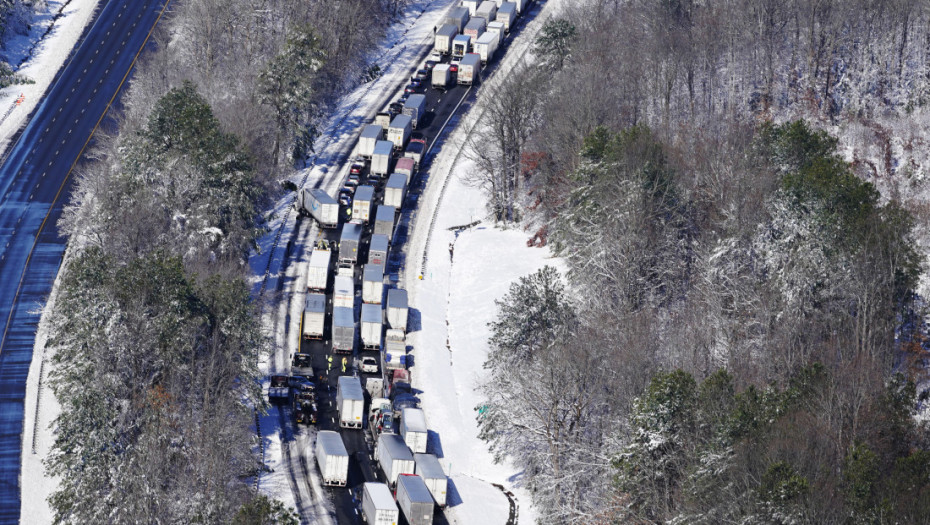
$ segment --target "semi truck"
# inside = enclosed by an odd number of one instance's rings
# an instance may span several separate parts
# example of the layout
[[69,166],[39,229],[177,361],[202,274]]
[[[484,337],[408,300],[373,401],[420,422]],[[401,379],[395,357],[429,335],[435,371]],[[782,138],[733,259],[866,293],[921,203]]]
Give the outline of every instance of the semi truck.
[[354,283],[351,276],[339,275],[335,277],[334,285],[333,302],[335,307],[354,308]]
[[401,114],[396,116],[388,129],[387,140],[392,142],[395,149],[399,150],[403,150],[410,138],[412,127],[412,118],[408,115]]
[[361,315],[361,337],[364,349],[369,349],[380,350],[381,345],[382,323],[382,313],[381,306],[376,304],[366,304],[362,304]]
[[392,370],[405,368],[404,357],[406,354],[406,344],[404,331],[397,329],[388,329],[385,335],[385,352],[384,359],[386,368]]
[[358,255],[363,229],[363,225],[355,222],[348,222],[343,225],[339,243],[339,263],[343,265],[356,265],[358,260]]
[[305,188],[297,192],[297,199],[295,203],[295,207],[300,214],[312,217],[324,228],[334,228],[338,226],[339,203],[322,189],[310,188]]
[[426,148],[425,140],[421,139],[412,139],[408,145],[404,153],[404,157],[413,159],[416,167],[418,167],[425,154]]
[[475,16],[477,10],[482,0],[462,0],[462,7],[468,9],[470,16]]
[[482,63],[485,64],[492,60],[497,50],[499,39],[497,33],[485,32],[476,41],[474,47],[475,53],[479,55]]
[[365,266],[363,273],[362,294],[363,303],[376,304],[382,304],[384,271],[384,266],[379,264],[370,264]]
[[357,221],[368,222],[371,218],[374,206],[375,188],[369,185],[365,185],[357,187],[352,205],[352,215],[353,221]]
[[414,454],[416,474],[422,478],[434,500],[439,507],[446,507],[446,498],[448,487],[448,479],[436,456],[432,454],[419,454]]
[[396,492],[398,505],[409,525],[432,525],[434,509],[433,499],[423,479],[416,475],[405,475],[398,478]]
[[393,142],[386,140],[378,140],[373,151],[370,171],[371,175],[384,176],[390,172],[390,168],[394,146]]
[[503,2],[498,9],[494,21],[503,22],[505,31],[509,33],[511,28],[515,22],[517,15],[517,5],[513,2]]
[[389,178],[385,186],[383,202],[385,206],[390,206],[398,210],[402,208],[406,192],[407,178],[404,174],[394,172]]
[[438,64],[433,68],[431,82],[433,88],[445,90],[450,85],[452,76],[449,64]]
[[463,35],[469,36],[473,43],[479,36],[485,32],[487,22],[485,18],[475,17],[470,20],[463,31]]
[[410,158],[404,158],[398,159],[394,172],[395,173],[399,173],[405,175],[407,184],[409,185],[416,170],[416,164],[414,160]]
[[408,295],[406,290],[397,288],[389,290],[387,296],[387,302],[385,311],[388,325],[391,329],[397,329],[405,332],[407,327],[408,313]]
[[469,36],[462,34],[460,34],[453,39],[452,50],[451,56],[455,59],[459,59],[461,58],[470,51],[471,44],[471,40]]
[[417,128],[419,122],[423,117],[426,111],[426,96],[423,94],[411,94],[405,103],[403,108],[402,113],[411,117],[411,124],[413,129]]
[[387,236],[383,235],[373,234],[370,241],[367,265],[386,265],[389,244]]
[[[440,29],[436,32],[434,42],[434,50],[444,55],[449,54],[452,50],[452,43],[454,38],[459,34],[460,30],[455,25],[447,24],[440,27]],[[462,27],[464,30],[464,23]]]
[[497,13],[497,3],[493,0],[484,0],[478,7],[473,17],[480,17],[487,21],[494,21]]
[[305,307],[302,320],[302,333],[304,339],[322,339],[324,330],[326,305],[326,295],[319,293],[311,293],[306,295]]
[[307,290],[313,292],[321,292],[326,290],[328,283],[330,261],[332,252],[328,249],[323,249],[317,248],[312,251],[310,259],[308,263],[307,280]]
[[359,139],[358,154],[366,158],[371,158],[373,154],[376,143],[383,138],[384,129],[379,124],[372,124],[364,127]]
[[460,62],[457,80],[458,84],[471,85],[477,83],[480,77],[481,65],[481,60],[479,54],[467,53]]
[[422,409],[416,408],[403,408],[401,416],[400,433],[409,449],[415,453],[426,453],[428,432],[426,423],[425,414]]
[[403,438],[395,434],[383,433],[378,437],[376,455],[380,467],[385,477],[387,484],[392,488],[396,486],[398,477],[402,474],[414,474],[415,466],[413,455],[404,442]]
[[345,487],[347,482],[349,456],[341,437],[337,432],[324,430],[317,433],[316,452],[316,457],[322,476],[324,485]]
[[383,111],[376,114],[374,124],[381,126],[385,133],[390,124],[391,118],[391,113],[388,111]]
[[349,376],[340,376],[338,380],[337,393],[337,404],[339,415],[339,421],[340,427],[361,429],[363,425],[364,405],[364,393],[360,381],[357,377]]
[[333,307],[332,330],[332,348],[335,353],[353,353],[354,349],[355,327],[354,309],[343,307]]
[[375,217],[373,232],[376,234],[380,234],[388,236],[389,240],[393,240],[394,221],[395,217],[396,209],[394,206],[386,205],[382,205],[378,207]]
[[446,17],[444,21],[444,25],[451,25],[457,29],[457,32],[461,32],[469,20],[470,16],[469,9],[465,7],[458,7],[452,9]]
[[365,520],[369,525],[397,525],[399,522],[399,510],[388,486],[382,483],[370,482],[363,483],[362,498],[362,513]]
[[486,33],[492,33],[497,35],[498,39],[498,46],[503,43],[505,35],[504,23],[495,21],[489,23],[487,27]]

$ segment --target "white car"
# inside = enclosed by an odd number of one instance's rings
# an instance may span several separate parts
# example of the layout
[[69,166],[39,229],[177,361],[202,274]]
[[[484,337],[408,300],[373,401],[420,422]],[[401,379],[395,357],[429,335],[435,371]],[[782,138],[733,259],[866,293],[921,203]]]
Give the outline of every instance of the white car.
[[377,360],[373,357],[362,357],[360,368],[363,373],[377,373],[379,368]]

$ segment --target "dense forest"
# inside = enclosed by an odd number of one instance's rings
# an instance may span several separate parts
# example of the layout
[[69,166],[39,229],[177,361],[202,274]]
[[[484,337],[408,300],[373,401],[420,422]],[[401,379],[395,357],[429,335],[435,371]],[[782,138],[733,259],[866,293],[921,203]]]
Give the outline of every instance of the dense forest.
[[926,269],[925,153],[930,9],[918,1],[744,0],[702,2],[590,1],[577,2],[547,23],[535,42],[536,63],[516,73],[490,96],[522,107],[522,112],[496,112],[484,133],[490,148],[476,156],[480,183],[489,190],[492,214],[499,220],[519,222],[567,261],[566,276],[549,267],[516,283],[498,304],[479,425],[494,454],[519,466],[544,523],[930,523],[930,427],[913,416],[927,400],[927,353],[921,285]]
[[137,69],[111,135],[97,136],[90,162],[84,165],[60,225],[71,240],[51,318],[49,346],[55,352],[50,381],[63,410],[54,423],[55,441],[46,471],[62,481],[50,501],[58,523],[296,523],[296,517],[279,503],[252,492],[249,482],[262,466],[256,454],[252,407],[262,408],[257,372],[258,356],[272,344],[260,325],[259,307],[250,295],[248,257],[264,227],[260,211],[283,191],[280,184],[307,155],[318,126],[336,96],[360,81],[368,67],[364,59],[404,2],[272,0],[234,2],[193,0],[176,4],[156,35],[158,48]]

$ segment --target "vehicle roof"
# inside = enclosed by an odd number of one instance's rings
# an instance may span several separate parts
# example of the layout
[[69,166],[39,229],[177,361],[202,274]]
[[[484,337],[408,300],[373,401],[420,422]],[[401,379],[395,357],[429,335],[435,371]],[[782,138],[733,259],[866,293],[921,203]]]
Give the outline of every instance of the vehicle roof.
[[409,126],[412,121],[412,117],[409,115],[399,114],[391,121],[390,127],[395,128],[404,128]]
[[344,399],[363,399],[364,396],[362,387],[358,378],[351,376],[340,376],[338,380],[338,388]]
[[383,281],[384,271],[384,264],[369,264],[365,266],[363,274],[363,280],[368,281],[375,281],[379,282]]
[[386,484],[373,482],[364,482],[364,489],[368,494],[376,509],[381,510],[392,510],[397,508],[395,501],[390,490]]
[[386,155],[390,156],[393,150],[393,142],[384,140],[379,140],[376,144],[374,150],[374,155]]
[[394,434],[381,434],[379,437],[378,446],[383,447],[387,450],[389,455],[394,459],[407,460],[413,461],[413,455],[401,436]]
[[363,322],[380,324],[383,318],[381,305],[375,304],[363,303],[361,317]]
[[403,484],[406,492],[411,501],[420,502],[427,502],[432,503],[433,499],[424,481],[420,476],[414,475],[402,475],[398,477],[398,485]]
[[382,205],[378,207],[376,215],[376,221],[390,222],[393,223],[396,210],[395,206],[387,205]]
[[361,134],[361,137],[368,138],[380,138],[383,131],[382,125],[374,124],[366,125]]
[[416,470],[416,474],[428,479],[441,479],[446,477],[438,458],[432,454],[426,454],[418,453],[414,455]]
[[342,327],[354,327],[355,322],[354,315],[354,309],[346,307],[333,307],[333,324]]
[[314,312],[325,312],[326,301],[326,297],[324,294],[314,293],[310,293],[306,295],[305,311]]
[[373,234],[371,238],[369,251],[373,250],[382,251],[387,251],[388,247],[388,239],[386,235],[382,234]]
[[393,288],[388,291],[387,298],[387,303],[388,307],[401,308],[408,308],[408,297],[406,289]]
[[317,436],[318,443],[321,443],[325,453],[329,455],[348,456],[348,454],[341,436],[339,433],[332,431],[324,431],[319,432]]

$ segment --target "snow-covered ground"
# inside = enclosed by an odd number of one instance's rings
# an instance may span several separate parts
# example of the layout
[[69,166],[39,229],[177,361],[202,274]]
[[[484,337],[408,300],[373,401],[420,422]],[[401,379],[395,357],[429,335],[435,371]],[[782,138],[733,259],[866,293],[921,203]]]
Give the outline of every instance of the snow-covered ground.
[[[24,125],[26,118],[38,103],[53,79],[66,60],[85,28],[92,18],[100,0],[47,0],[44,10],[37,14],[28,34],[11,38],[0,53],[0,57],[11,65],[16,72],[34,81],[34,84],[14,85],[0,90],[0,150],[5,149],[10,139],[19,128]],[[14,101],[21,95],[25,96],[23,102],[17,106]]]

